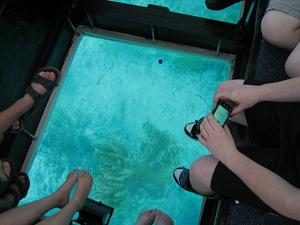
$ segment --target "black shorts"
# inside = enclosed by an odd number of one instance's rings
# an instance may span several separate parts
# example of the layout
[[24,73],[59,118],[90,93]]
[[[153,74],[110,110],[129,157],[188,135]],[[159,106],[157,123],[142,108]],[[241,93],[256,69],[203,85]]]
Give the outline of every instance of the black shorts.
[[[244,148],[238,150],[261,165],[277,174],[293,185],[300,188],[300,103],[288,103],[262,102],[249,109],[245,110],[245,114],[251,139],[258,143],[264,147],[250,148]],[[211,183],[211,189],[225,197],[240,201],[258,208],[270,209],[234,174],[223,164],[219,162],[214,172]],[[254,81],[245,81],[245,84],[252,84],[257,85],[258,83]]]

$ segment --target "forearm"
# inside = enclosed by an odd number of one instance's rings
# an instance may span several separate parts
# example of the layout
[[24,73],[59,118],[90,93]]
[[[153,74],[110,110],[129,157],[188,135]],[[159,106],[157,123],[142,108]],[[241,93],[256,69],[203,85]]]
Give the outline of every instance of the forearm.
[[253,94],[257,95],[257,97],[259,102],[265,101],[280,102],[300,102],[300,77],[289,79],[286,80],[273,83],[269,83],[259,86],[257,86],[257,92]]
[[299,212],[300,208],[300,197],[299,190],[274,173],[267,169],[261,166],[237,151],[222,161],[225,165],[243,181],[254,193],[268,205],[275,210],[281,214],[294,219],[300,220],[300,216]]

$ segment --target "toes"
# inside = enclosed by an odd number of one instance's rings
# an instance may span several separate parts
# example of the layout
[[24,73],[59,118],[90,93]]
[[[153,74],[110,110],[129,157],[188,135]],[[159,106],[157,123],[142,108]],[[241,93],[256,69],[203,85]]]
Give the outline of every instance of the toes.
[[76,176],[77,178],[78,170],[74,169],[76,170],[74,170],[69,173],[67,178],[69,179],[75,177]]
[[47,79],[51,80],[55,80],[56,78],[56,77],[55,73],[51,72],[43,72],[43,71],[39,73],[39,75]]
[[88,179],[89,181],[89,183],[93,183],[93,179],[91,175],[88,171],[84,170],[80,173],[79,179]]

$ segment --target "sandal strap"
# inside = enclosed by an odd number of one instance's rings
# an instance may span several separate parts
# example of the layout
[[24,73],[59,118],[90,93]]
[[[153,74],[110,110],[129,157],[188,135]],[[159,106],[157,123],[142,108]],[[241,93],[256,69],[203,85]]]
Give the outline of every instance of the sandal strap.
[[[16,185],[18,189],[18,190],[20,193],[22,198],[26,196],[30,187],[30,181],[28,175],[26,173],[22,172],[23,173],[19,173],[15,179],[13,181],[12,185]],[[24,182],[20,180],[20,177],[23,177],[25,183],[22,183]]]
[[23,197],[18,191],[18,186],[14,184],[12,184],[11,186],[10,184],[9,190],[8,188],[7,194],[9,194],[13,196],[14,200],[14,201],[13,205],[16,206],[17,206],[19,202]]
[[200,134],[200,125],[203,120],[202,118],[199,120],[195,120],[195,123],[191,130],[191,134],[194,135],[192,136],[198,139],[197,136],[198,135]]
[[179,182],[180,186],[186,190],[187,190],[191,191],[192,189],[189,179],[189,169],[183,167],[183,171],[181,173],[179,177]]
[[24,172],[20,172],[18,175],[18,177],[22,177],[24,178],[24,182],[26,183],[21,182],[18,178],[18,180],[21,184],[23,188],[23,190],[21,190],[23,195],[26,196],[29,190],[30,186],[30,180],[28,174]]
[[34,101],[36,101],[41,95],[37,92],[30,86],[31,87],[29,87],[25,90],[25,94],[26,93],[31,96]]
[[32,81],[32,82],[37,83],[41,85],[46,89],[47,89],[47,91],[54,86],[55,86],[55,80],[50,80],[45,78],[41,76],[37,73],[36,73],[33,78]]

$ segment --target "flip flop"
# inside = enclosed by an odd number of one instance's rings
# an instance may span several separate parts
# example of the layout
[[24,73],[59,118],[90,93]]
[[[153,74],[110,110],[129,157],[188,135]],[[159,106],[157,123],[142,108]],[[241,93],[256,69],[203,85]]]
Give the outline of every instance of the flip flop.
[[[44,100],[48,98],[47,97],[52,91],[55,86],[57,86],[61,75],[60,71],[56,68],[51,66],[47,66],[38,70],[33,76],[32,82],[42,85],[47,91],[46,93],[42,95],[33,89],[31,85],[25,90],[25,94],[26,93],[31,96],[34,101],[34,106],[41,105],[45,102],[40,100],[40,99]],[[41,72],[52,72],[54,73],[56,78],[54,80],[50,80],[45,78],[38,74]],[[29,113],[31,114],[39,108],[32,107],[34,108],[31,109]]]
[[190,137],[195,140],[198,140],[198,136],[200,135],[200,125],[202,122],[204,118],[205,117],[200,118],[199,120],[195,120],[195,122],[192,122],[185,125],[184,130],[186,134]]
[[[209,195],[205,195],[200,193],[193,189],[193,188],[190,182],[189,175],[189,169],[188,169],[184,167],[179,167],[175,169],[174,169],[173,173],[173,177],[176,183],[182,188],[187,191],[191,192],[195,194],[200,195],[209,199],[216,199],[218,196],[218,194]],[[179,176],[180,177],[176,177],[175,172],[178,170],[182,170]]]
[[[20,200],[24,198],[27,194],[30,187],[30,180],[27,174],[21,171],[11,183],[8,188],[7,192],[5,193],[10,194],[14,197],[14,206],[17,206]],[[20,176],[24,178],[24,182],[20,180]]]
[[[1,196],[6,192],[9,185],[15,177],[15,170],[13,165],[11,161],[7,159],[0,159],[0,196]],[[7,176],[2,168],[4,162],[8,162],[11,168],[10,175]]]

